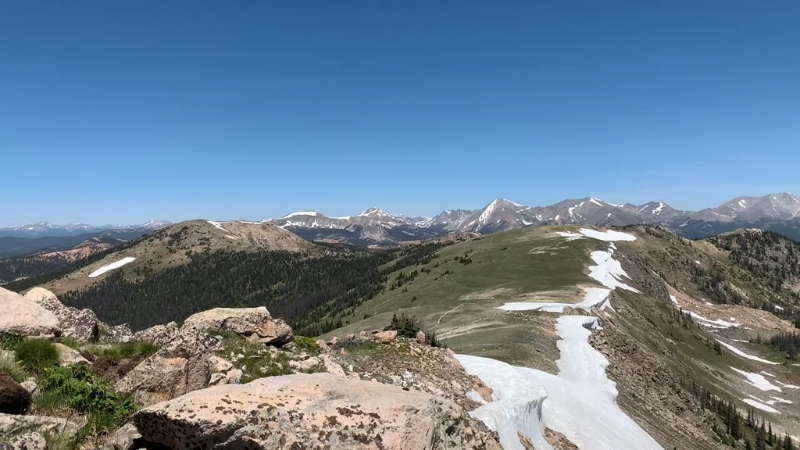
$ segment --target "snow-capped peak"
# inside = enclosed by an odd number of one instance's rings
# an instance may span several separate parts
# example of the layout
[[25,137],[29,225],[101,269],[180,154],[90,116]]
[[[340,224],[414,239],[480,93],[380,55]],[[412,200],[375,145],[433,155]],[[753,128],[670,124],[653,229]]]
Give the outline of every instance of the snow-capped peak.
[[321,215],[317,212],[313,211],[299,211],[301,212],[296,212],[290,213],[282,217],[283,219],[298,216],[316,216]]
[[376,208],[370,208],[357,215],[357,217],[386,218],[390,218],[395,216],[386,212],[380,209]]

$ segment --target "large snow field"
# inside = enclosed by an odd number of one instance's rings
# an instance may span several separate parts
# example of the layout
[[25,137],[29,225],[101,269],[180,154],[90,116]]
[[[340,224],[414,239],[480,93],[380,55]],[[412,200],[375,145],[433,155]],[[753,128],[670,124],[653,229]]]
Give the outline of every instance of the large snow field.
[[611,230],[601,231],[585,228],[581,228],[580,233],[566,232],[556,232],[559,236],[567,238],[567,240],[574,240],[583,238],[584,236],[587,237],[609,242],[622,241],[632,241],[637,240],[635,236],[630,234]]
[[623,412],[616,404],[617,391],[614,383],[604,374],[609,361],[588,343],[591,328],[597,327],[597,318],[582,316],[563,316],[558,319],[556,327],[561,338],[557,344],[562,356],[557,362],[560,374],[554,375],[533,369],[509,365],[492,359],[462,355],[456,356],[468,373],[479,376],[494,392],[497,400],[482,406],[471,413],[500,435],[501,443],[506,450],[523,450],[515,432],[520,431],[531,439],[537,449],[552,449],[548,444],[536,443],[543,441],[542,424],[563,434],[582,450],[635,450],[662,449],[660,445]]
[[108,265],[102,267],[89,274],[91,278],[97,277],[105,273],[123,266],[135,260],[135,257],[125,257],[123,259]]
[[737,348],[718,339],[716,341],[735,354],[746,359],[747,359],[767,364],[772,365],[779,365],[780,363],[769,361],[765,359],[752,355],[748,354],[741,350]]

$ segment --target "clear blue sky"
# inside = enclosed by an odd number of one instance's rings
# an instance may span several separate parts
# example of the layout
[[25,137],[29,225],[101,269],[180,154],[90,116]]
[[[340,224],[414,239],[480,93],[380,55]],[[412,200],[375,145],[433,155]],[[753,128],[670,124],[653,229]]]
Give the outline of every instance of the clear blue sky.
[[523,2],[449,1],[107,1],[49,2],[11,0],[0,7],[0,226],[35,221],[109,223],[138,223],[149,219],[230,218],[261,219],[312,208],[330,215],[347,215],[374,205],[396,213],[432,215],[446,208],[479,208],[498,196],[534,206],[589,195],[615,202],[665,201],[678,208],[695,209],[718,204],[736,196],[800,190],[800,3],[736,1]]

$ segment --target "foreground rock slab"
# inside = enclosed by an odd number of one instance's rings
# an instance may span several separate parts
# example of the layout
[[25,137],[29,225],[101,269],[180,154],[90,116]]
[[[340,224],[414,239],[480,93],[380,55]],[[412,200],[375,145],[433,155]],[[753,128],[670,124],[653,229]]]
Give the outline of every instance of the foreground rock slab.
[[329,449],[382,449],[427,450],[456,448],[461,449],[500,449],[493,434],[473,430],[470,425],[474,423],[464,410],[451,401],[422,392],[406,391],[398,387],[367,381],[342,379],[327,373],[309,375],[303,374],[264,378],[242,385],[223,385],[189,393],[178,398],[151,406],[136,413],[133,420],[143,439],[178,450],[195,448],[238,449],[274,449],[278,448]]
[[24,336],[53,337],[61,335],[60,322],[54,314],[33,301],[13,292],[0,287],[0,306],[3,312],[0,316],[0,334],[19,334]]

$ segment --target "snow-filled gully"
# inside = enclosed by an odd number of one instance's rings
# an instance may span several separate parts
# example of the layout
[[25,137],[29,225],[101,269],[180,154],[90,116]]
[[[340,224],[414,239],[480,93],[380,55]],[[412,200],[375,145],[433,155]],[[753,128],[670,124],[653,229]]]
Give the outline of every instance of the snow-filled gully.
[[[536,450],[554,450],[545,439],[544,427],[560,432],[581,450],[654,450],[663,448],[618,407],[616,384],[607,377],[605,371],[610,362],[587,342],[593,329],[600,328],[597,317],[563,315],[556,321],[556,330],[561,338],[557,343],[561,355],[557,363],[559,374],[555,375],[538,370],[510,365],[494,359],[465,355],[456,356],[467,372],[477,376],[493,391],[493,401],[485,403],[470,414],[481,420],[491,429],[498,432],[504,450],[524,450],[517,433],[528,437]],[[537,310],[561,313],[565,307],[588,309],[609,307],[608,298],[611,290],[618,288],[637,291],[621,281],[627,275],[613,256],[615,240],[635,241],[635,236],[619,232],[602,232],[581,228],[581,236],[612,242],[607,252],[592,252],[595,265],[590,267],[590,276],[606,288],[586,288],[583,302],[576,304],[520,302],[508,303],[500,308],[507,310]],[[572,240],[577,235],[562,235]]]

